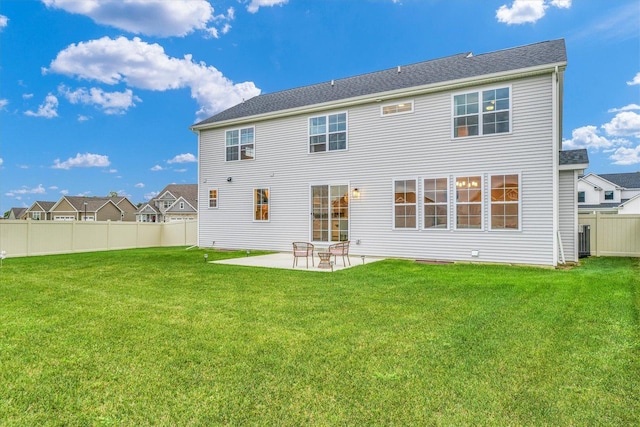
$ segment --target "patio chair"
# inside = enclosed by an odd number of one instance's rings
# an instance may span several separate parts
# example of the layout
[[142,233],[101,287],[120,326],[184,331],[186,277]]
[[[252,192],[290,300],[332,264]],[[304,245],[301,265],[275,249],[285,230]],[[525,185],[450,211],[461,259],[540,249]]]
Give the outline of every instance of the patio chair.
[[297,262],[299,257],[306,257],[306,267],[308,270],[308,260],[310,255],[312,262],[312,266],[315,266],[314,261],[314,254],[313,256],[314,249],[314,245],[310,243],[306,242],[293,242],[293,256],[294,254],[293,268],[297,267]]
[[339,243],[333,244],[328,247],[328,251],[334,259],[334,265],[337,261],[337,256],[341,256],[343,260],[343,266],[346,266],[345,257],[349,265],[350,265],[349,253],[349,249],[350,241],[345,241]]

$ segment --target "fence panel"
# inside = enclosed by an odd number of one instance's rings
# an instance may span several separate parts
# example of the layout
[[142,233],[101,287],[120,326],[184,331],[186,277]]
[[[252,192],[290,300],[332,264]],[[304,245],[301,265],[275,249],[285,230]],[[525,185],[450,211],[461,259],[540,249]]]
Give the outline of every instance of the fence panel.
[[15,257],[95,251],[149,247],[195,245],[197,241],[197,221],[162,223],[115,222],[109,221],[18,221],[1,220],[0,225],[0,250],[6,252],[7,257]]
[[640,215],[627,215],[605,214],[598,213],[594,214],[579,214],[579,225],[590,225],[590,247],[591,255],[600,256],[621,256],[640,257]]

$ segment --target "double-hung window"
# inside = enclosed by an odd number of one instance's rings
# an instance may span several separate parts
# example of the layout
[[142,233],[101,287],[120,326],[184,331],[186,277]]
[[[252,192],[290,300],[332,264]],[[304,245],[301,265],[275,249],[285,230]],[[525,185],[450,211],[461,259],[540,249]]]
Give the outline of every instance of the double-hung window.
[[338,113],[334,114],[312,117],[309,120],[309,149],[310,153],[341,150],[346,150],[347,146],[347,113]]
[[482,191],[482,181],[481,176],[462,176],[456,178],[456,229],[482,229],[482,206],[483,202]]
[[584,203],[585,201],[585,191],[579,191],[578,194],[578,203]]
[[212,208],[217,208],[218,206],[218,190],[216,189],[210,189],[208,194],[209,200],[209,207]]
[[261,189],[254,189],[254,221],[269,221],[269,188],[263,188]]
[[448,229],[448,178],[427,178],[423,180],[423,195],[424,199],[423,214],[424,219],[423,226],[426,229]]
[[394,228],[399,229],[416,229],[417,225],[417,180],[413,179],[406,180],[394,180]]
[[506,133],[510,132],[510,114],[511,110],[510,103],[510,87],[499,88],[453,95],[453,136],[456,138],[470,136],[486,135],[500,133]]
[[226,161],[247,160],[254,159],[255,150],[254,141],[254,130],[253,126],[248,128],[236,129],[226,131],[226,135],[225,139],[226,143]]
[[490,179],[491,208],[491,230],[519,230],[519,224],[520,187],[518,174],[510,174],[508,175],[492,175]]

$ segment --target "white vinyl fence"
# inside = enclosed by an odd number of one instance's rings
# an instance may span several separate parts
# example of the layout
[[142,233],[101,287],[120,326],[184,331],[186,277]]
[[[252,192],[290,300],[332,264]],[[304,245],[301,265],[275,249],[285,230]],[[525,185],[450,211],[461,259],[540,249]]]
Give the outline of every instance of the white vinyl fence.
[[118,222],[107,221],[101,222],[85,221],[19,221],[0,220],[0,251],[4,251],[7,257],[15,257],[124,249],[167,246],[189,246],[197,244],[197,221],[186,221],[163,223]]
[[580,225],[588,225],[590,229],[590,254],[593,256],[611,256],[640,257],[640,215],[631,215],[605,214],[597,213],[595,214],[581,214],[578,216]]

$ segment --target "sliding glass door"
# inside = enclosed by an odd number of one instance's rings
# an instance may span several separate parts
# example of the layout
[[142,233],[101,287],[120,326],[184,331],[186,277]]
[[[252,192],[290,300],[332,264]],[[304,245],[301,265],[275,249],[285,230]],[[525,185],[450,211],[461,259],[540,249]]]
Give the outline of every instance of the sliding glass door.
[[331,243],[349,240],[349,185],[316,185],[311,187],[311,192],[312,240],[315,242],[326,242]]

